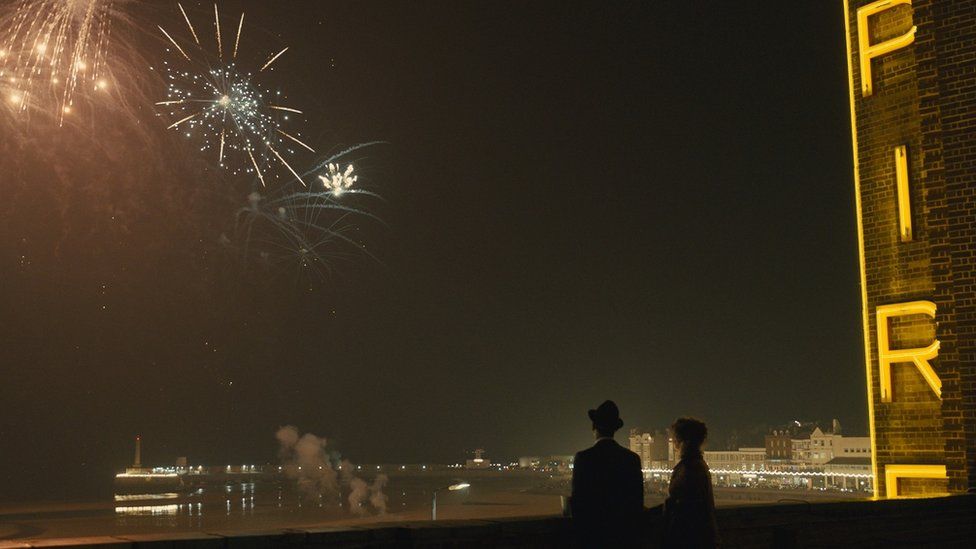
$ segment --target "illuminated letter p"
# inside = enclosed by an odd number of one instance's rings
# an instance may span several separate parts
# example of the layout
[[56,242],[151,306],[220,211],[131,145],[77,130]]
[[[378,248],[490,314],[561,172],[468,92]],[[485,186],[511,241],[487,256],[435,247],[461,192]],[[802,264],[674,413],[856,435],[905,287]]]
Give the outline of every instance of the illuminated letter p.
[[910,362],[914,363],[930,387],[940,399],[942,382],[931,366],[928,361],[937,357],[940,346],[940,342],[936,339],[928,346],[924,348],[916,348],[892,350],[889,346],[889,329],[888,322],[889,318],[920,314],[934,318],[936,313],[936,305],[928,301],[918,301],[906,303],[878,306],[877,311],[877,323],[879,375],[881,402],[892,402],[891,364],[900,363]]
[[860,74],[862,86],[862,96],[866,97],[872,95],[872,81],[871,60],[885,54],[907,46],[914,42],[917,27],[913,26],[908,32],[900,36],[872,45],[870,41],[869,17],[892,8],[901,4],[911,5],[911,0],[879,0],[857,9],[858,41],[858,46],[860,61]]

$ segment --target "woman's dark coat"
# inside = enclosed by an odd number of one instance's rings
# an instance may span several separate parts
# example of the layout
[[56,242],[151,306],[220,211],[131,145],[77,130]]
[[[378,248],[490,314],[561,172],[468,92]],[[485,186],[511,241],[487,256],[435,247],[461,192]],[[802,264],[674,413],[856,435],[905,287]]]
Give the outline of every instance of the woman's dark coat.
[[665,547],[698,548],[713,548],[717,546],[718,540],[713,491],[709,469],[701,454],[697,453],[683,457],[673,470],[669,487],[669,495],[665,503],[666,530],[665,535]]

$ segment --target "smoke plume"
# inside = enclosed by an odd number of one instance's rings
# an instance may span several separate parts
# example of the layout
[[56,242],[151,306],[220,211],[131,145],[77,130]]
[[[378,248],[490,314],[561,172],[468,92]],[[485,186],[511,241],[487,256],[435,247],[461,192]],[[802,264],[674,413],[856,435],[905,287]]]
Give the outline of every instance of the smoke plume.
[[370,503],[375,510],[380,514],[386,514],[388,497],[383,493],[383,489],[388,481],[388,476],[380,474],[376,477],[370,487]]
[[389,479],[384,475],[378,475],[371,484],[353,474],[355,466],[347,460],[343,460],[337,466],[327,450],[328,440],[309,433],[301,434],[295,426],[285,426],[278,429],[275,436],[279,444],[279,458],[281,462],[282,471],[287,478],[295,481],[300,492],[307,497],[322,497],[334,501],[340,501],[343,485],[348,486],[349,493],[347,497],[351,512],[361,517],[372,513],[383,514],[387,511],[387,496],[382,492]]

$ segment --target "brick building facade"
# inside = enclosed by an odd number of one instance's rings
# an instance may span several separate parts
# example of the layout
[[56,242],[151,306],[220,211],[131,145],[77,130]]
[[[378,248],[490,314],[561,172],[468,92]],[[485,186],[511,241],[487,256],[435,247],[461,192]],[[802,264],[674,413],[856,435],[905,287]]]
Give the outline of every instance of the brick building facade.
[[976,485],[976,0],[845,0],[852,122],[867,374],[876,494],[891,497],[963,492]]

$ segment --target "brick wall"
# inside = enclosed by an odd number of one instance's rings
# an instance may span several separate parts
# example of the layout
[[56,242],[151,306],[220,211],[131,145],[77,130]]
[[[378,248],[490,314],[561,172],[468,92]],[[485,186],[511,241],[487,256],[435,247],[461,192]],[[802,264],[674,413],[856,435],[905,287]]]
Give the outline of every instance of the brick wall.
[[[884,467],[889,464],[945,464],[949,480],[909,479],[898,483],[902,494],[920,494],[944,491],[961,492],[976,484],[976,242],[976,6],[976,0],[918,0],[883,11],[871,19],[869,27],[872,45],[901,35],[918,26],[914,43],[872,61],[873,95],[862,97],[856,10],[874,0],[849,0],[847,17],[849,24],[863,247],[868,339],[866,353],[870,362],[879,494],[886,494]],[[930,362],[943,383],[941,401],[930,389],[916,368],[909,363],[892,365],[892,403],[881,403],[878,375],[876,308],[881,305],[918,300],[932,301],[938,306],[935,321],[923,315],[894,319],[890,326],[891,348],[925,347],[935,336],[942,342],[938,358]],[[898,208],[893,150],[898,145],[907,145],[914,240],[904,243],[899,236]]]

